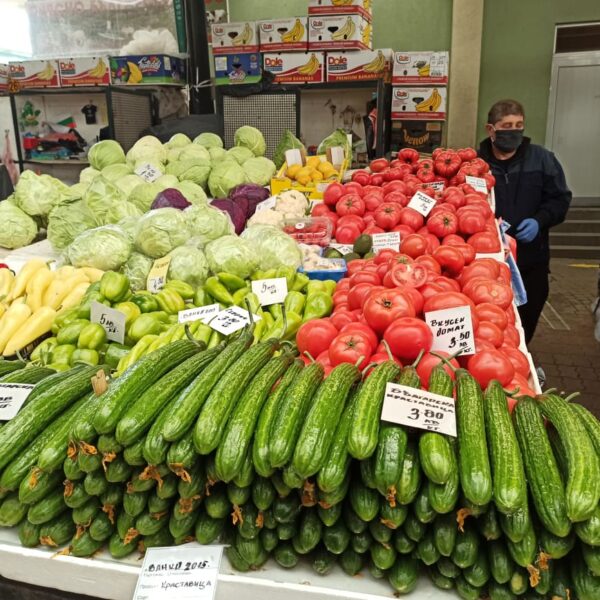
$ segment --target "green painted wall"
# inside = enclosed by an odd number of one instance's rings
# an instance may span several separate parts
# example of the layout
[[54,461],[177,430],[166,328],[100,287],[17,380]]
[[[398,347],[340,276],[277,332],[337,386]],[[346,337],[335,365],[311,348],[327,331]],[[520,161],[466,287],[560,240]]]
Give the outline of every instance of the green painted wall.
[[545,137],[555,26],[559,24],[581,22],[600,19],[600,0],[486,0],[485,5],[482,50],[478,127],[478,141],[485,137],[484,128],[488,109],[496,100],[513,97],[524,104],[526,115],[526,133],[537,143],[544,144]]
[[[380,48],[390,48],[409,51],[430,50],[446,50],[450,49],[452,0],[373,0],[373,16],[374,46]],[[304,15],[308,12],[308,0],[229,0],[230,21],[257,20]]]

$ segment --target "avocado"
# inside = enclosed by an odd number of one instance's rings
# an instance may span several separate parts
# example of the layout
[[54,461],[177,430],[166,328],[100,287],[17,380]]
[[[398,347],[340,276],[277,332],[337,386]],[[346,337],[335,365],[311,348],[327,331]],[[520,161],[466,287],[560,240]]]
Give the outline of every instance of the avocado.
[[337,250],[337,249],[329,247],[324,251],[323,256],[326,258],[341,258],[343,257],[342,253]]
[[367,253],[371,250],[372,246],[372,239],[370,235],[363,234],[358,237],[355,241],[353,247],[353,251],[359,255],[363,255]]
[[343,257],[344,259],[347,263],[351,261],[356,259],[360,259],[361,257],[358,253],[354,252],[350,252],[352,253],[345,254]]
[[375,257],[375,253],[371,251],[364,254],[363,258],[368,259]]

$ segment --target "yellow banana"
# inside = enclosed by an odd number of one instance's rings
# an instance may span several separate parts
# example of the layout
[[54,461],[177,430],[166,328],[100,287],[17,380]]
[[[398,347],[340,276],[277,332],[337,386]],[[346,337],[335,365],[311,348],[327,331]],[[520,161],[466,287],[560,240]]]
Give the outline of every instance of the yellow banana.
[[436,87],[434,89],[429,97],[416,105],[417,112],[436,112],[442,102],[442,98]]
[[385,68],[385,58],[381,50],[379,50],[376,58],[362,68],[365,71],[375,73],[381,73]]
[[371,32],[372,28],[370,24],[366,25],[361,31],[362,35],[361,39],[363,44],[367,46],[370,46],[371,40]]
[[344,26],[332,34],[332,39],[337,41],[338,40],[345,40],[352,39],[356,31],[356,27],[354,22],[351,16],[349,16]]
[[332,4],[335,6],[347,6],[352,4],[353,0],[332,0]]
[[320,63],[316,57],[314,52],[308,62],[304,65],[298,68],[298,73],[306,75],[312,75],[317,72],[320,66]]
[[281,38],[283,42],[287,43],[300,41],[303,37],[305,33],[305,28],[299,19],[296,19],[294,26],[291,30],[281,35]]

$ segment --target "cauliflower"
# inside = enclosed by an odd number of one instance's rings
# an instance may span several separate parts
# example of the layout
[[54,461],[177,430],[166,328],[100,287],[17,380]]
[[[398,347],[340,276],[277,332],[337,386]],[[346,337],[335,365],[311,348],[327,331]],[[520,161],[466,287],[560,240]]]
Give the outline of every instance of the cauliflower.
[[281,228],[283,228],[285,215],[284,214],[273,209],[265,209],[255,213],[248,221],[249,226],[258,224],[265,225],[272,225]]
[[284,213],[286,218],[293,217],[304,217],[309,205],[305,195],[295,190],[288,190],[277,196],[275,209],[277,212]]

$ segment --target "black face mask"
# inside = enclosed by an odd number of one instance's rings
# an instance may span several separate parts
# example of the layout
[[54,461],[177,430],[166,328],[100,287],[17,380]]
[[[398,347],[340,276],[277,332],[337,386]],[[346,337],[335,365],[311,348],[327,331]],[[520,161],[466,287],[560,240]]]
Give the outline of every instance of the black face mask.
[[501,152],[511,152],[517,149],[522,144],[524,133],[522,129],[500,129],[495,131],[495,139],[493,143]]

